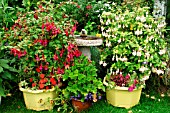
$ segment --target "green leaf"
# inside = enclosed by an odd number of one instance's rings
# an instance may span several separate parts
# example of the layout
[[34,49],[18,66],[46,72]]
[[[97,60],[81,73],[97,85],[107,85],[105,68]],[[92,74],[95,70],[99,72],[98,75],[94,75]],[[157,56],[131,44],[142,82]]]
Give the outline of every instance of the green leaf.
[[10,68],[7,70],[14,72],[18,72],[18,70],[12,67],[8,67]]
[[2,86],[2,83],[0,83],[0,96],[5,96],[4,90]]
[[0,65],[0,73],[3,72],[3,69]]
[[7,79],[11,79],[11,74],[7,71],[6,71],[2,74],[2,78]]
[[6,64],[10,62],[9,61],[4,59],[0,59],[0,63],[2,64]]
[[5,63],[0,63],[0,66],[7,69],[9,68],[9,65]]

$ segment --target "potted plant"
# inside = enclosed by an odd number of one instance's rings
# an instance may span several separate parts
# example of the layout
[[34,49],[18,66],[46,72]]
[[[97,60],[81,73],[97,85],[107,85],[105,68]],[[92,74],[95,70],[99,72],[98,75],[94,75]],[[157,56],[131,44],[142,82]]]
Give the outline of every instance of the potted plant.
[[[145,81],[149,78],[150,74],[155,73],[158,75],[163,75],[166,64],[167,59],[166,44],[163,34],[165,30],[165,22],[163,17],[156,19],[149,13],[149,7],[141,7],[139,6],[128,9],[126,5],[120,6],[112,4],[112,9],[108,12],[103,12],[100,19],[101,23],[101,28],[104,39],[104,48],[101,55],[101,59],[100,64],[107,68],[108,70],[107,74],[104,80],[104,84],[107,86],[106,95],[108,102],[115,106],[129,108],[135,105],[139,102],[141,92],[141,88],[145,85]],[[127,96],[124,92],[120,92],[120,90],[125,92],[131,96]],[[138,97],[133,95],[138,94]],[[132,99],[137,99],[135,101]],[[118,92],[119,94],[115,93]]]
[[58,12],[53,3],[46,3],[41,3],[35,11],[27,12],[23,14],[23,13],[18,14],[18,18],[13,26],[5,33],[4,37],[10,45],[7,47],[11,49],[11,54],[15,56],[15,58],[19,59],[20,61],[19,65],[20,69],[21,82],[19,83],[20,89],[24,95],[25,103],[27,108],[39,111],[39,110],[52,109],[54,105],[53,99],[57,97],[56,88],[54,87],[62,87],[62,74],[64,74],[65,68],[70,65],[70,62],[73,57],[81,53],[76,49],[72,50],[74,48],[67,48],[69,44],[74,45],[68,42],[72,40],[68,35],[72,35],[76,29],[74,22],[70,19],[65,18],[62,16],[62,12]]
[[66,97],[66,98],[71,99],[73,107],[77,110],[80,111],[86,109],[91,106],[92,102],[94,102],[98,101],[96,100],[101,98],[100,91],[105,91],[105,89],[102,82],[100,78],[97,78],[97,72],[96,74],[97,68],[96,70],[94,62],[89,60],[86,56],[82,55],[80,57],[76,58],[74,58],[73,62],[73,66],[69,67],[66,71],[65,69],[65,73],[63,76],[63,81],[67,81],[67,85],[63,92]]

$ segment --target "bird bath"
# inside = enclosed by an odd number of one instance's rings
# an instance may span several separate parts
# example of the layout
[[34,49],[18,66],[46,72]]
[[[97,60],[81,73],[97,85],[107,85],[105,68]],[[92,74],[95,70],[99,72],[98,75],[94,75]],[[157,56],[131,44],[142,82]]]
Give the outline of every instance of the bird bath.
[[90,48],[92,46],[98,46],[102,45],[103,41],[101,38],[93,36],[88,35],[86,36],[75,35],[75,41],[78,47],[78,48],[82,53],[83,54],[89,58],[90,59],[91,59],[91,55]]

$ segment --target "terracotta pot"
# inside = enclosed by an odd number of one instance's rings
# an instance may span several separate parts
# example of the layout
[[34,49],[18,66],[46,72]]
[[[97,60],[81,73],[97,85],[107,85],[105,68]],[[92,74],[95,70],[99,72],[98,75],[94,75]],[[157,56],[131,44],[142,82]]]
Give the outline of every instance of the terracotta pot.
[[72,104],[75,110],[79,112],[83,110],[85,110],[89,108],[92,104],[93,103],[89,101],[85,102],[82,102],[79,100],[72,99]]

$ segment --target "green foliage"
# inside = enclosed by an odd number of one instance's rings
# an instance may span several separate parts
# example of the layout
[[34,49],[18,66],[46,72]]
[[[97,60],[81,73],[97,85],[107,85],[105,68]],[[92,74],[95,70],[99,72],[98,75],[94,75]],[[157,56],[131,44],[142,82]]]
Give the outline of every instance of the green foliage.
[[64,75],[63,76],[63,81],[67,81],[68,83],[68,85],[66,89],[65,89],[68,93],[69,91],[69,99],[71,95],[72,96],[77,96],[78,94],[82,95],[82,101],[84,101],[86,95],[90,92],[94,94],[97,93],[98,89],[103,90],[104,92],[104,87],[103,87],[101,79],[97,78],[97,72],[96,74],[97,69],[95,67],[94,62],[89,62],[87,58],[84,56],[79,57],[81,58],[75,58],[74,61],[74,66],[73,66],[66,70]]
[[[18,71],[13,67],[14,65],[13,63],[15,62],[13,58],[13,60],[9,59],[9,57],[4,56],[9,54],[5,53],[9,51],[0,49],[0,54],[1,52],[0,57],[0,96],[5,96],[8,91],[11,90],[8,88],[11,88],[10,81],[14,81],[16,77],[15,75]],[[2,49],[2,46],[1,47]]]
[[165,32],[165,28],[164,17],[161,17],[156,20],[153,16],[149,14],[149,8],[147,7],[133,7],[130,9],[125,5],[121,6],[115,5],[114,4],[110,12],[103,12],[103,13],[101,17],[101,24],[102,34],[104,37],[105,44],[103,52],[101,56],[101,61],[100,61],[103,66],[107,66],[110,75],[111,74],[116,74],[119,72],[123,72],[123,75],[132,74],[133,78],[138,80],[139,85],[143,84],[145,77],[150,75],[152,71],[154,73],[155,73],[159,75],[163,75],[166,68],[167,55],[166,48],[166,42],[163,35],[161,34]]

